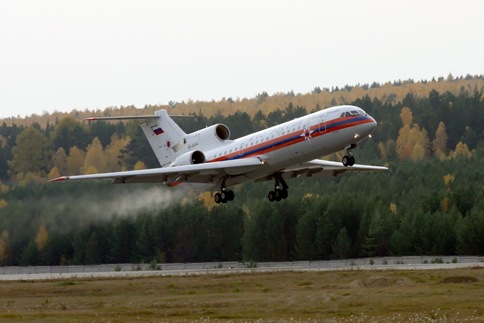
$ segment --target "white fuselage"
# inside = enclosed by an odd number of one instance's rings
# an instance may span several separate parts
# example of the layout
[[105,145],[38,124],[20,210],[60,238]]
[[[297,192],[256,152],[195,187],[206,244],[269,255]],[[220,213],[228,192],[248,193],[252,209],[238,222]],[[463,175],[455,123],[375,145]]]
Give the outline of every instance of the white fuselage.
[[[257,157],[266,164],[252,172],[226,179],[226,185],[230,186],[257,179],[298,164],[312,160],[344,149],[363,140],[370,135],[377,125],[376,121],[361,109],[354,106],[339,106],[319,111],[255,133],[233,140],[229,140],[203,150],[208,162],[231,160],[252,157]],[[221,183],[207,184],[219,189]]]

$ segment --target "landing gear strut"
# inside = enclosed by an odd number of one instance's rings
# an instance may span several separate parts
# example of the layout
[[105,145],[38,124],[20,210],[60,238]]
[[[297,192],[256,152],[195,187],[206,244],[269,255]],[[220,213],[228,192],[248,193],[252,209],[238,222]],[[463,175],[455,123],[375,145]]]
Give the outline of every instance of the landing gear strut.
[[288,196],[288,188],[289,188],[287,184],[284,180],[281,173],[276,173],[275,176],[275,187],[274,191],[270,191],[268,194],[268,198],[270,202],[277,201],[277,202],[282,199],[286,199]]
[[355,158],[352,154],[352,149],[356,148],[356,144],[351,144],[350,147],[347,148],[346,151],[347,154],[342,158],[342,163],[345,167],[349,166],[353,166],[355,163]]
[[225,185],[225,179],[222,183],[221,190],[222,191],[218,192],[214,195],[214,199],[215,203],[219,204],[222,203],[226,203],[233,200],[235,196],[235,193],[231,190],[227,189]]

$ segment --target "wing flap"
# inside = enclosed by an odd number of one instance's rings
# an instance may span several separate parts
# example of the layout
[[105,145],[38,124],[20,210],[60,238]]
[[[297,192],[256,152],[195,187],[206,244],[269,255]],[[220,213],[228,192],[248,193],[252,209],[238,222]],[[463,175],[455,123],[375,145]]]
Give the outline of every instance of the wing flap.
[[298,164],[284,170],[282,172],[289,175],[289,177],[296,177],[305,176],[309,177],[318,176],[337,176],[342,174],[346,172],[379,172],[388,170],[388,167],[370,165],[356,164],[355,165],[346,167],[341,162],[337,162],[318,159],[317,159],[304,163]]

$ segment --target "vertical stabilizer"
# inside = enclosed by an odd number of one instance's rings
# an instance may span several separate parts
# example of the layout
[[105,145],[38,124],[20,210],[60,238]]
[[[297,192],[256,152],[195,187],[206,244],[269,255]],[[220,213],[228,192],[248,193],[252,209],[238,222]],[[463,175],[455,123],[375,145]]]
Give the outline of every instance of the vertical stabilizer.
[[162,167],[168,166],[171,163],[179,156],[186,143],[186,134],[173,120],[168,114],[166,110],[160,110],[155,113],[160,118],[152,119],[141,125],[141,127],[154,152]]

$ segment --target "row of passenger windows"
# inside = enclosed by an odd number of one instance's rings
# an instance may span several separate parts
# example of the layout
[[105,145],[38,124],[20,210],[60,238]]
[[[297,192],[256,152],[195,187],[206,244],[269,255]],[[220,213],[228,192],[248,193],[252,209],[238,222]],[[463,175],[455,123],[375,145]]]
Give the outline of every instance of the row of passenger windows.
[[[219,153],[217,157],[217,155],[213,156],[213,158],[222,157],[223,155],[227,155],[227,151],[224,151],[224,153]],[[274,135],[273,135],[266,137],[265,141],[269,141],[270,139],[274,139]],[[243,145],[238,149],[241,151],[244,149],[244,145]],[[292,130],[294,133],[296,130],[296,128],[294,126]],[[282,135],[286,134],[286,131],[282,131],[281,135]],[[245,148],[249,148],[249,144],[245,144]],[[250,143],[250,147],[251,146],[254,144],[252,140]],[[233,152],[232,148],[231,150],[228,151],[229,154]],[[255,144],[258,144],[259,142],[259,140],[256,140]],[[289,133],[289,129],[287,132],[288,133]],[[262,142],[262,140],[260,140],[260,142]]]
[[[229,151],[225,151],[224,150],[223,155],[221,151],[218,155],[213,156],[213,158],[221,157],[227,155],[228,152],[229,154],[236,151],[237,150],[231,149]],[[241,151],[244,149],[254,145],[253,141],[251,141],[250,144],[248,143],[244,145],[240,146],[238,150]],[[271,137],[266,137],[266,141],[268,141],[270,138]],[[259,140],[256,140],[255,144],[257,144],[259,143]],[[272,140],[274,137],[274,135],[272,135],[271,138]],[[262,142],[262,140],[260,140],[261,144]]]

